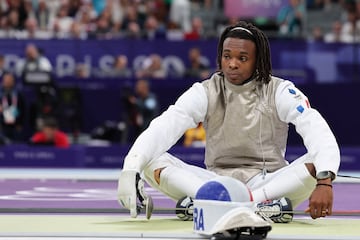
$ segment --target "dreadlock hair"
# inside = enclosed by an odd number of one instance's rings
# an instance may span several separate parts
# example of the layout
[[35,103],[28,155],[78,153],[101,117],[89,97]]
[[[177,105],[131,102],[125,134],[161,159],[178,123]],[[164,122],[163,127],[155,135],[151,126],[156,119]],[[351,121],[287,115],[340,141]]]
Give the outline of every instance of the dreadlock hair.
[[[256,80],[264,83],[268,83],[271,79],[271,69],[272,71],[271,61],[270,48],[268,40],[264,33],[252,24],[244,21],[240,21],[233,25],[227,27],[222,33],[219,40],[217,52],[217,63],[220,73],[222,69],[221,62],[222,55],[223,49],[223,44],[226,38],[232,38],[245,39],[250,40],[255,43],[256,49],[256,70],[252,77],[256,77]],[[237,29],[233,29],[239,27],[244,28],[245,30]],[[246,31],[247,30],[251,32],[251,34]]]

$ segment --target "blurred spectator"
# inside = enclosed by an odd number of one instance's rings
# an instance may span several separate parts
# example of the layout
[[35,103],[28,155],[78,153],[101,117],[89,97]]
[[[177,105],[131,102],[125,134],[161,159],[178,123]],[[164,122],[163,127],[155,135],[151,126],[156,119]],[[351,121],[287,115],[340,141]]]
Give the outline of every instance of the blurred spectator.
[[169,20],[169,16],[170,2],[172,1],[168,0],[164,1],[165,0],[155,0],[153,1],[149,1],[145,2],[148,16],[152,15],[157,19],[159,28],[163,30],[166,30],[167,24]]
[[177,24],[170,22],[169,22],[167,26],[166,37],[167,40],[174,41],[180,41],[184,40],[184,33],[179,27]]
[[357,16],[359,20],[360,18],[360,1],[358,0],[355,2],[355,8],[354,6],[356,13],[357,11]]
[[50,32],[48,31],[41,30],[38,28],[38,24],[36,19],[34,18],[28,18],[26,21],[25,25],[25,29],[19,37],[19,38],[32,39],[50,39],[52,36]]
[[127,26],[126,33],[126,37],[132,39],[140,39],[142,34],[141,31],[140,27],[138,23],[134,21],[135,22],[129,22]]
[[125,31],[129,30],[130,27],[129,26],[130,24],[134,25],[135,23],[140,29],[142,28],[144,23],[144,19],[141,18],[138,12],[136,7],[132,5],[128,5],[125,12],[125,16],[122,23],[122,30],[126,30]]
[[82,27],[80,24],[80,23],[74,21],[71,26],[69,34],[69,38],[72,39],[78,39],[83,40],[87,39],[87,33]]
[[145,23],[144,35],[144,39],[151,40],[161,39],[165,39],[166,35],[165,29],[160,28],[158,21],[153,15],[149,15],[146,20]]
[[27,16],[25,20],[26,23],[26,19],[33,18],[35,18],[35,11],[33,7],[33,4],[31,0],[24,0],[24,8],[27,15]]
[[65,86],[67,87],[61,86],[58,91],[59,101],[59,115],[58,120],[60,128],[64,130],[69,134],[71,134],[72,138],[72,143],[78,143],[80,133],[82,126],[83,121],[82,120],[82,115],[83,105],[82,94],[80,88],[75,86]]
[[[49,12],[49,21],[56,17],[57,14],[60,7],[63,3],[62,0],[42,0],[46,3],[46,6]],[[39,5],[40,7],[40,2]],[[49,27],[48,25],[47,27]]]
[[58,124],[55,118],[46,118],[40,131],[36,132],[31,138],[31,143],[35,145],[42,145],[53,146],[61,148],[65,148],[69,147],[69,141],[67,136],[65,133],[58,129]]
[[33,44],[29,44],[26,46],[25,53],[25,58],[24,60],[19,62],[17,66],[17,71],[19,76],[24,76],[26,73],[31,72],[44,72],[51,73],[52,69],[52,66],[49,60],[44,56],[40,54],[38,48]]
[[90,72],[89,68],[86,64],[82,63],[79,63],[76,65],[75,72],[76,70],[75,75],[76,77],[82,79],[91,77],[90,76]]
[[128,66],[128,59],[126,55],[117,55],[115,59],[111,75],[115,77],[121,77],[128,78],[132,76],[131,70]]
[[197,127],[195,128],[189,129],[185,132],[184,137],[184,146],[187,147],[205,147],[206,141],[206,133],[202,123],[199,123]]
[[144,130],[148,127],[150,123],[158,114],[159,108],[156,96],[152,92],[151,94],[149,83],[147,80],[141,79],[136,82],[135,88],[135,92],[136,96],[129,96],[128,100],[132,105],[133,108],[135,108],[136,115],[134,124],[135,128],[135,137],[137,136]]
[[191,30],[191,18],[190,14],[191,8],[190,1],[188,0],[172,0],[170,8],[169,18],[172,25],[173,24],[180,28],[183,32],[190,32]]
[[353,12],[356,11],[356,1],[358,0],[340,0],[341,5],[342,7],[345,11],[343,13],[342,19],[343,21],[347,21],[348,17],[349,16],[347,16],[349,12]]
[[71,26],[73,22],[73,18],[69,17],[68,14],[69,8],[68,10],[68,5],[64,4],[62,5],[61,5],[59,11],[58,9],[57,16],[54,18],[50,19],[49,25],[49,29],[53,31],[54,31],[54,37],[59,38],[66,38],[68,34],[70,31]]
[[136,72],[136,77],[139,78],[148,78],[163,79],[165,78],[167,74],[165,69],[162,63],[162,59],[160,55],[156,54],[151,54],[149,57],[144,60],[143,64],[141,69]]
[[203,4],[199,4],[195,5],[197,7],[194,7],[194,2],[192,7],[191,14],[192,16],[199,17],[202,21],[203,27],[203,31],[201,37],[203,38],[207,38],[217,36],[216,33],[216,24],[217,20],[221,18],[222,14],[222,13],[216,5],[217,1],[209,0],[203,0]]
[[93,29],[92,37],[94,37],[98,39],[108,39],[112,38],[117,35],[118,27],[114,27],[114,23],[113,25],[112,19],[110,5],[107,5],[107,7],[103,9],[103,10],[99,16],[96,21],[96,28]]
[[129,4],[127,0],[108,0],[107,2],[107,6],[111,11],[111,13],[112,21],[114,25],[114,29],[117,31],[119,31],[121,27],[121,23],[122,23],[125,16],[125,12],[128,5]]
[[121,117],[125,124],[123,139],[123,142],[132,142],[135,138],[135,133],[132,131],[136,131],[135,130],[137,115],[137,110],[134,103],[136,98],[134,92],[133,88],[129,82],[125,82],[124,86],[121,89],[121,103],[123,108],[122,115]]
[[84,5],[86,6],[82,6],[75,18],[76,20],[80,25],[81,29],[83,29],[87,34],[95,31],[96,25],[93,21],[96,17],[96,14],[94,10],[90,6]]
[[59,115],[58,111],[59,101],[58,96],[58,92],[56,87],[51,85],[44,85],[36,88],[36,101],[32,103],[30,110],[30,122],[32,128],[38,130],[42,128],[45,119],[50,117],[58,119]]
[[330,43],[352,43],[353,41],[353,36],[347,34],[343,34],[342,31],[342,24],[340,21],[336,21],[332,24],[332,28],[331,32],[325,34],[324,39],[325,42]]
[[100,77],[124,78],[128,78],[132,76],[132,70],[128,65],[128,59],[126,55],[120,54],[116,56],[114,56],[114,58],[113,63],[105,69],[94,68],[91,73],[93,76]]
[[4,15],[2,14],[5,13],[7,10],[9,6],[8,1],[6,0],[0,0],[0,15]]
[[50,12],[47,6],[47,4],[45,0],[41,0],[38,2],[38,6],[36,12],[35,10],[35,15],[38,23],[38,27],[42,30],[47,30],[49,23],[50,16]]
[[191,31],[185,33],[185,37],[183,37],[187,40],[198,40],[202,38],[203,30],[203,26],[202,19],[198,17],[193,17],[191,21]]
[[72,1],[68,1],[69,6],[68,11],[68,16],[72,17],[73,18],[75,17],[81,6],[82,2],[82,0],[70,0]]
[[311,35],[308,40],[312,42],[320,42],[324,41],[324,38],[323,33],[321,27],[318,26],[314,26],[312,30]]
[[199,48],[196,47],[189,49],[188,56],[190,64],[185,73],[185,77],[200,79],[204,79],[209,76],[209,64],[207,60],[201,56],[201,52]]
[[23,140],[22,132],[25,114],[25,103],[22,95],[20,90],[16,88],[15,80],[14,76],[10,73],[5,73],[2,78],[2,83],[0,91],[0,95],[1,103],[0,108],[1,118],[1,126],[4,136],[11,141],[19,141]]
[[360,34],[360,21],[357,15],[357,13],[355,9],[352,9],[347,12],[347,18],[345,22],[344,22],[342,26],[341,33],[345,39],[351,38],[353,40],[350,42],[354,42],[359,40]]
[[7,11],[3,14],[7,16],[9,25],[11,26],[10,29],[15,29],[20,30],[24,29],[24,25],[28,15],[25,8],[25,4],[24,0],[10,0],[12,1],[8,1],[8,4]]
[[305,12],[305,5],[303,1],[304,0],[289,0],[289,4],[281,8],[277,16],[277,21],[279,26],[279,30],[281,35],[290,36],[299,36],[301,35],[304,22]]
[[26,20],[25,27],[26,30],[25,34],[25,38],[31,38],[29,39],[36,38],[39,37],[35,35],[37,35],[37,28],[38,28],[36,19],[34,18],[29,18]]
[[0,53],[0,78],[4,77],[3,76],[7,71],[5,68],[5,59],[4,55],[1,55]]
[[108,39],[112,38],[113,35],[112,30],[112,24],[111,24],[109,16],[104,12],[96,21],[96,28],[94,28],[92,33],[89,35],[93,38],[100,39]]
[[21,21],[20,23],[20,19],[19,12],[15,9],[14,9],[10,11],[7,16],[7,28],[13,30],[22,30],[24,27],[24,25]]

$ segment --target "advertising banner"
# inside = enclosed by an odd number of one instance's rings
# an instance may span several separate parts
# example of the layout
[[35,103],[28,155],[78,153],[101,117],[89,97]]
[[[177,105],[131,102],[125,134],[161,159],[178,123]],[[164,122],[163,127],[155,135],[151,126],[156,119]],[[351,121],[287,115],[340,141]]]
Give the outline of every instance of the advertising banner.
[[244,17],[248,18],[261,17],[275,17],[281,8],[289,4],[289,0],[225,0],[224,3],[225,15],[228,17]]

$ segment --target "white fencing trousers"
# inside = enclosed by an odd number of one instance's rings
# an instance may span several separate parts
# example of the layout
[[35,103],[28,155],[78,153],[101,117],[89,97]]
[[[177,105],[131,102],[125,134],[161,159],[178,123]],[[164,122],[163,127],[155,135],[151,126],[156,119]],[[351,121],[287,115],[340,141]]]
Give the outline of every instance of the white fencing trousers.
[[[185,196],[195,197],[198,190],[204,183],[212,179],[218,175],[205,169],[195,166],[187,164],[182,161],[169,153],[165,153],[154,161],[152,161],[145,167],[144,172],[144,177],[147,182],[154,188],[158,190],[171,198],[176,201]],[[161,171],[160,178],[160,184],[157,183],[154,178],[154,171],[160,168],[165,168]]]
[[[197,191],[204,183],[218,176],[217,174],[208,170],[195,166],[187,164],[169,153],[165,153],[157,159],[149,163],[144,170],[144,179],[153,187],[176,201],[185,196],[195,197]],[[265,178],[260,174],[255,176],[246,183],[252,193],[255,202],[261,202],[265,200],[282,198],[284,196],[290,199],[295,207],[309,197],[315,186],[316,181],[309,173],[304,163],[309,162],[306,154],[299,158],[287,166],[272,173],[268,173]],[[154,180],[154,171],[160,168],[164,168],[161,173],[160,178],[160,185]]]
[[307,153],[291,163],[287,166],[280,169],[272,173],[267,173],[264,178],[261,174],[255,176],[247,182],[247,185],[250,189],[252,193],[255,202],[261,202],[266,200],[277,199],[282,197],[286,197],[290,199],[294,208],[304,201],[309,198],[316,185],[316,180],[309,172],[304,163],[310,163],[312,162]]

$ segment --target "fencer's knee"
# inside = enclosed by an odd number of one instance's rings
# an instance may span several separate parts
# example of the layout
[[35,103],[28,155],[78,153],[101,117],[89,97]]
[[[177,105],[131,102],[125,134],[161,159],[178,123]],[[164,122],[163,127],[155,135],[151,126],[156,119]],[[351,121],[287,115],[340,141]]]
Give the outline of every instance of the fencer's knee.
[[160,179],[161,173],[164,168],[157,168],[159,169],[155,169],[154,172],[154,179],[159,186],[160,184]]
[[316,171],[315,167],[313,163],[305,163],[305,165],[307,169],[311,175],[312,176],[315,178],[316,178]]

